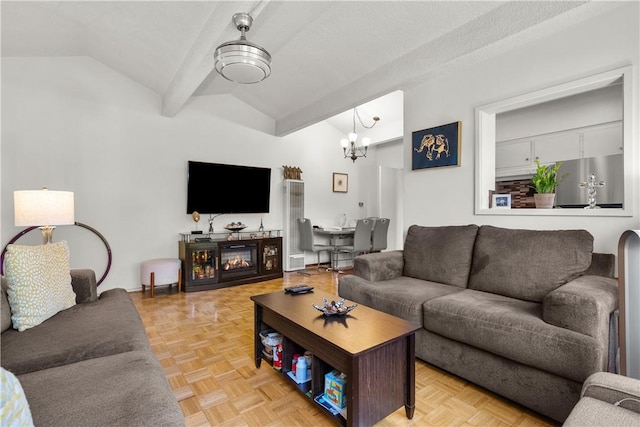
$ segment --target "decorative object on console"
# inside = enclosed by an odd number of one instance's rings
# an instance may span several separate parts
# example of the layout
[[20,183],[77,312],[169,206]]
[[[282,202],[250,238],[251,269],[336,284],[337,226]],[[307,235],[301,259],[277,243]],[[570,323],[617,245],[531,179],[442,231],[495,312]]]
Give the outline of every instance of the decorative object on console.
[[312,304],[314,308],[322,312],[325,316],[342,315],[346,314],[356,308],[359,305],[355,304],[350,306],[345,306],[345,299],[341,299],[339,302],[333,301],[329,301],[323,297],[323,306]]
[[333,192],[347,193],[348,191],[348,174],[342,173],[333,173]]
[[234,26],[241,32],[241,36],[239,40],[235,40],[224,43],[217,47],[214,53],[215,65],[216,71],[226,79],[235,83],[248,84],[257,83],[263,80],[269,76],[271,72],[271,57],[267,50],[260,46],[246,40],[245,33],[249,31],[254,19],[248,13],[235,13],[232,18]]
[[201,229],[199,232],[198,227],[198,223],[200,220],[200,215],[197,211],[193,211],[192,216],[192,218],[196,224],[196,228],[193,232],[192,230],[192,234],[202,234],[202,233]]
[[247,226],[248,225],[241,223],[243,222],[237,221],[239,222],[232,222],[224,227],[226,229],[233,232],[238,232],[246,228]]
[[353,162],[360,157],[366,157],[368,147],[370,143],[370,138],[362,138],[362,146],[356,145],[357,138],[358,136],[356,132],[356,116],[363,128],[370,129],[374,127],[381,118],[377,116],[372,117],[374,123],[369,126],[365,125],[356,108],[353,109],[353,128],[352,132],[348,134],[348,138],[341,139],[341,144],[345,158],[350,158]]
[[461,156],[461,121],[422,130],[412,132],[412,170],[428,168],[452,166],[460,166]]
[[14,214],[16,226],[38,226],[42,232],[44,244],[52,242],[53,231],[56,225],[73,225],[75,221],[74,214],[74,193],[66,191],[50,191],[45,187],[41,190],[36,190],[14,191]]
[[534,197],[536,208],[552,209],[555,201],[555,190],[557,185],[562,181],[563,177],[558,178],[558,171],[562,163],[563,162],[558,162],[554,165],[541,165],[538,159],[536,159],[536,173],[532,176],[533,187],[537,192]]
[[301,176],[302,170],[298,167],[283,166],[284,172],[284,179],[289,179],[302,180]]
[[580,183],[580,188],[587,188],[588,200],[588,205],[583,209],[599,209],[600,207],[596,205],[596,187],[602,187],[606,185],[605,181],[596,181],[596,177],[594,173],[591,173],[587,181]]

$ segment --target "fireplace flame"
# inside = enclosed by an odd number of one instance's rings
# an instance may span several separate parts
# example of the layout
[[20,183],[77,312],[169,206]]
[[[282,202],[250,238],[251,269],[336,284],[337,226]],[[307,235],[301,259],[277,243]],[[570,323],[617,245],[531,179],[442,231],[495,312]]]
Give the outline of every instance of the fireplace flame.
[[224,263],[223,268],[225,271],[242,268],[246,268],[251,266],[250,262],[247,260],[238,256],[234,257],[236,258],[229,259]]

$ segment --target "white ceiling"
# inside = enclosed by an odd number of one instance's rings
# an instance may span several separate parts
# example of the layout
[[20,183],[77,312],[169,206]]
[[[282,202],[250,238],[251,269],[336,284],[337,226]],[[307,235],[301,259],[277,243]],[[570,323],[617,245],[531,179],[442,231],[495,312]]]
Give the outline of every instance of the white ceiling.
[[[393,92],[405,90],[448,71],[453,67],[465,66],[559,30],[617,5],[613,2],[541,1],[223,1],[3,1],[1,5],[2,57],[57,56],[89,56],[159,94],[163,100],[163,115],[176,115],[191,96],[231,94],[276,120],[276,135],[284,135],[326,119],[343,133],[352,128],[352,108]],[[273,56],[272,75],[259,84],[243,85],[231,83],[213,71],[213,52],[220,43],[239,38],[239,32],[232,26],[231,17],[235,12],[251,12],[254,22],[246,38],[266,48]],[[359,108],[366,123],[375,115],[382,117],[379,126],[402,119],[402,97],[395,94]]]

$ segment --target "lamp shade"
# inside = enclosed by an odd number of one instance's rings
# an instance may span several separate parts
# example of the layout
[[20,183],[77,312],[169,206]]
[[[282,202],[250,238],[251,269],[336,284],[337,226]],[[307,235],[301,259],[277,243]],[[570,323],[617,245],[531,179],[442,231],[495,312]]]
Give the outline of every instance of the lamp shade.
[[70,225],[75,224],[74,209],[74,193],[66,191],[50,191],[46,189],[34,190],[14,191],[14,217],[16,226],[37,226]]

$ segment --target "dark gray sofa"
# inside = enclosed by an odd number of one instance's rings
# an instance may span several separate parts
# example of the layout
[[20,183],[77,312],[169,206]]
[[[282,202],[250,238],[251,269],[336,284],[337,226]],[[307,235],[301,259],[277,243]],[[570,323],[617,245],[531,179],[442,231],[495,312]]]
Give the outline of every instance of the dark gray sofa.
[[593,253],[593,237],[585,230],[534,231],[474,225],[439,227],[414,226],[409,227],[403,250],[369,254],[356,257],[353,275],[345,275],[339,281],[339,296],[414,322],[424,327],[416,333],[416,357],[473,382],[560,422],[564,420],[579,399],[582,384],[591,373],[607,370],[610,316],[617,308],[617,284],[613,277],[615,259],[613,255]]
[[10,307],[7,299],[5,278],[2,277],[2,305],[1,366],[16,375],[24,390],[35,426],[179,426],[185,424],[184,416],[167,381],[162,368],[152,351],[141,320],[131,299],[124,289],[110,289],[97,296],[95,273],[91,270],[78,269],[71,270],[72,284],[76,297],[76,305],[60,312],[37,326],[22,332],[12,329]]

